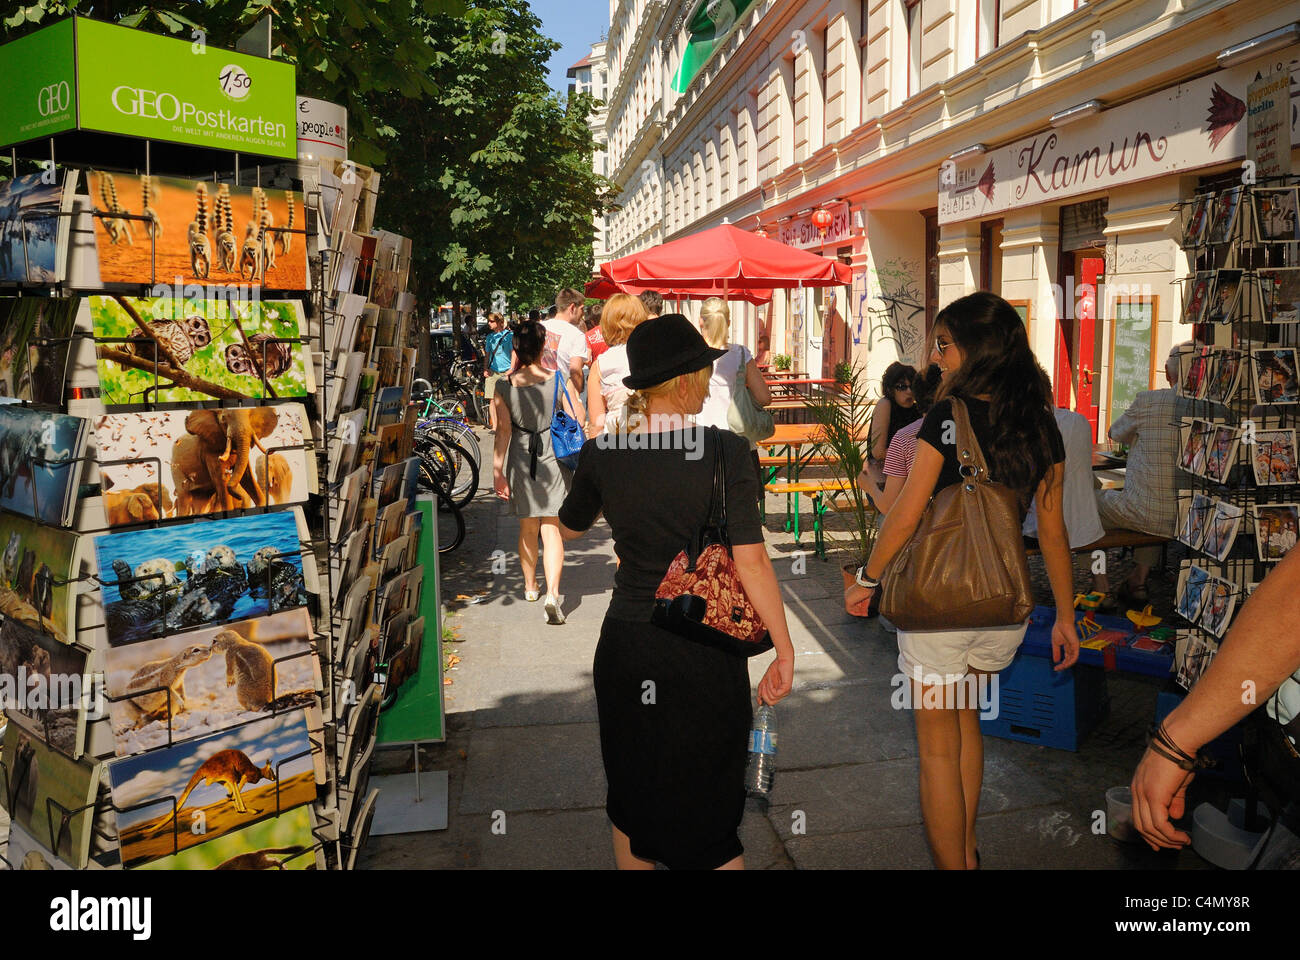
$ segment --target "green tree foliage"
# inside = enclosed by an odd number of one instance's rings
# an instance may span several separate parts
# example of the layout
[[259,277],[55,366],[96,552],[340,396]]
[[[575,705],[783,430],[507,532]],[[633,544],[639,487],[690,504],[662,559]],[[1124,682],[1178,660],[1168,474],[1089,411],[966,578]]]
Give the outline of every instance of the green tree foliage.
[[511,308],[527,302],[549,302],[558,285],[575,285],[591,277],[592,218],[607,210],[610,182],[592,170],[592,137],[586,121],[595,103],[585,94],[563,101],[547,86],[545,63],[559,45],[541,35],[541,23],[523,0],[478,0],[464,17],[430,16],[421,20],[437,51],[430,77],[438,92],[432,96],[433,109],[412,110],[406,97],[379,97],[376,113],[399,132],[390,149],[394,177],[380,194],[380,221],[415,240],[417,292],[423,302],[460,301],[491,305],[494,291],[503,291]]

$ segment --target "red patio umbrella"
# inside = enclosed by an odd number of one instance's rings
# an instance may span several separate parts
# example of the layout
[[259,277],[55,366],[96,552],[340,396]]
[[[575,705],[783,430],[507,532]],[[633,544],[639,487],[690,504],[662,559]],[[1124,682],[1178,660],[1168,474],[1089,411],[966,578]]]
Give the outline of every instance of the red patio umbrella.
[[601,276],[621,285],[638,285],[666,292],[665,288],[679,291],[708,289],[711,295],[738,297],[742,291],[769,291],[773,288],[812,287],[847,285],[851,283],[852,271],[844,264],[725,224],[601,265]]
[[770,303],[773,290],[724,288],[720,283],[710,287],[700,287],[689,289],[680,289],[657,284],[618,283],[606,277],[601,277],[586,284],[585,291],[588,297],[604,299],[621,292],[636,295],[648,290],[654,290],[666,299],[692,299],[701,300],[715,296],[744,301],[756,305],[764,305]]

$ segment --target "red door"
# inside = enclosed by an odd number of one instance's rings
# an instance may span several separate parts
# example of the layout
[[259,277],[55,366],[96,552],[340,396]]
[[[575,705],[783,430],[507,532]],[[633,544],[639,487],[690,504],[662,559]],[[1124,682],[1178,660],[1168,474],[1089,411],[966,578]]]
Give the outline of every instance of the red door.
[[1099,404],[1094,401],[1096,374],[1095,341],[1097,314],[1097,289],[1104,277],[1104,258],[1091,256],[1078,256],[1078,268],[1079,286],[1076,313],[1075,335],[1077,365],[1076,396],[1075,410],[1090,421],[1094,443],[1097,437],[1099,410]]

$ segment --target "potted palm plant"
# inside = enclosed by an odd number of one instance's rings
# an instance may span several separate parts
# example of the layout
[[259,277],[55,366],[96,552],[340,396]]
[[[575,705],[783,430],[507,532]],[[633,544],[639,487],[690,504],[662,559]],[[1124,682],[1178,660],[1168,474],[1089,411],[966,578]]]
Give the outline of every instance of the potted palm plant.
[[853,372],[853,366],[848,360],[837,363],[834,369],[833,376],[836,388],[842,392],[847,392],[849,387]]
[[870,454],[870,421],[877,399],[868,395],[866,374],[862,365],[845,363],[847,376],[841,393],[828,392],[811,397],[805,405],[823,432],[822,450],[827,456],[834,476],[845,484],[850,503],[849,522],[850,556],[842,566],[847,612],[856,615],[866,615],[865,604],[849,605],[847,594],[855,579],[857,569],[866,563],[873,538],[874,507],[856,481]]

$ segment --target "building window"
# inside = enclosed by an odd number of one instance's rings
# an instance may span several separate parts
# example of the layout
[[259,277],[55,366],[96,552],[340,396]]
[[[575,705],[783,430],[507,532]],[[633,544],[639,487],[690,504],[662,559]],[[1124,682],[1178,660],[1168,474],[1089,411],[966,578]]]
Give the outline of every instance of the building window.
[[922,34],[923,30],[922,7],[922,0],[905,0],[906,8],[905,12],[908,50],[907,63],[908,67],[907,94],[909,97],[920,89]]
[[978,0],[978,7],[976,27],[977,39],[977,57],[981,57],[995,50],[999,44],[999,33],[1001,14],[1001,0]]

